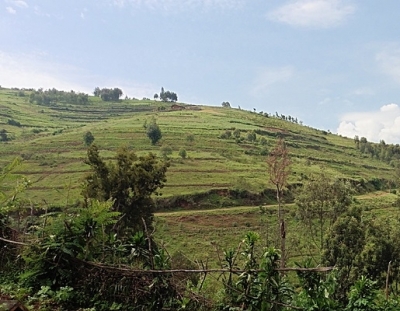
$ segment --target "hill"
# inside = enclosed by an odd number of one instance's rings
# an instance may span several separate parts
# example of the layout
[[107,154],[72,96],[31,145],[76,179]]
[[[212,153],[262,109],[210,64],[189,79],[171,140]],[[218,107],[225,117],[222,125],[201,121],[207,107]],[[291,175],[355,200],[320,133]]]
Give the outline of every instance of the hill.
[[[141,100],[129,99],[106,103],[98,97],[86,96],[83,101],[73,92],[39,102],[31,96],[33,90],[0,89],[0,130],[5,138],[0,141],[0,168],[4,166],[18,156],[24,160],[14,173],[15,178],[22,175],[28,177],[32,184],[24,194],[25,198],[37,202],[59,205],[72,203],[79,198],[81,180],[88,168],[83,162],[87,151],[82,137],[90,130],[103,156],[111,159],[119,146],[127,146],[140,154],[151,152],[161,155],[163,150],[170,159],[171,163],[162,197],[166,199],[179,196],[211,194],[206,197],[212,205],[225,206],[224,198],[220,194],[213,202],[213,194],[230,189],[259,193],[273,186],[268,181],[266,157],[278,138],[283,137],[288,145],[292,163],[292,171],[289,182],[293,185],[300,183],[312,174],[320,171],[322,166],[329,175],[350,180],[362,191],[381,189],[395,180],[394,168],[389,164],[391,157],[383,161],[364,152],[354,140],[302,125],[295,118],[247,111],[225,107],[200,106],[168,103],[146,99]],[[146,135],[145,124],[155,119],[162,132],[162,140],[153,146]],[[184,148],[188,157],[182,158],[178,152]]]

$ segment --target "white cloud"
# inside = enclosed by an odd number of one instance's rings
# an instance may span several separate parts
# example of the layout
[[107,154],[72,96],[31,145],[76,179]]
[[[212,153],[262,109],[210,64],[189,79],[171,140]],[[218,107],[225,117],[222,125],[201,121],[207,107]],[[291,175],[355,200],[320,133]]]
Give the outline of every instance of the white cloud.
[[214,8],[218,7],[224,9],[235,9],[240,7],[244,4],[245,0],[110,0],[111,4],[115,6],[122,7],[129,5],[136,7],[143,7],[149,9],[171,11],[180,11],[201,8],[207,9],[208,8]]
[[375,93],[375,92],[372,88],[366,87],[361,87],[352,91],[352,94],[359,96],[365,96],[374,95]]
[[347,3],[342,3],[345,1],[339,0],[295,0],[278,8],[267,14],[268,18],[272,20],[288,24],[293,26],[297,26],[317,28],[327,28],[340,25],[349,15],[353,14],[355,10],[355,6]]
[[89,11],[85,8],[80,12],[80,16],[82,20],[85,20],[86,16],[86,13]]
[[255,95],[269,91],[274,85],[280,83],[285,82],[289,80],[293,77],[294,73],[293,67],[289,66],[278,68],[270,68],[262,70],[255,79],[251,92],[254,96]]
[[388,143],[400,143],[400,107],[396,104],[392,103],[381,107],[378,111],[349,113],[342,116],[341,121],[337,130],[338,134],[352,138],[356,135],[360,137],[366,137],[369,141],[378,142],[382,140]]
[[6,0],[5,2],[15,7],[22,8],[27,8],[29,7],[27,3],[25,1],[21,0]]
[[13,2],[15,6],[16,6],[20,8],[27,8],[29,7],[27,3],[25,1],[19,0],[14,0]]
[[382,72],[392,77],[396,82],[400,83],[400,46],[393,44],[386,47],[376,55],[376,60],[381,68]]
[[16,14],[16,10],[11,7],[6,7],[7,12],[11,14]]

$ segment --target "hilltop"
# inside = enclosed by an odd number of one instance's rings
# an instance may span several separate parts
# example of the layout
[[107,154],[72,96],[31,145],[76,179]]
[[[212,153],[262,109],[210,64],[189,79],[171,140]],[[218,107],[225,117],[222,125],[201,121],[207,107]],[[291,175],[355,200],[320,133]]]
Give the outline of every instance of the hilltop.
[[[24,194],[25,199],[59,205],[71,204],[80,197],[81,180],[89,168],[83,162],[87,150],[82,137],[90,130],[103,156],[111,159],[118,147],[126,146],[139,154],[151,152],[169,157],[171,164],[167,176],[168,181],[162,191],[162,198],[209,194],[210,204],[224,206],[223,194],[213,201],[213,194],[229,190],[244,191],[257,194],[273,187],[269,182],[266,165],[266,157],[278,138],[283,136],[289,149],[292,165],[289,183],[294,186],[323,168],[328,175],[349,180],[361,191],[370,191],[390,186],[396,178],[393,167],[397,150],[394,146],[368,143],[347,138],[327,132],[301,125],[295,117],[274,115],[262,112],[248,111],[227,107],[200,106],[146,99],[129,99],[114,101],[103,101],[98,96],[66,96],[47,102],[32,101],[32,90],[0,89],[0,130],[7,138],[0,142],[0,168],[4,166],[18,156],[24,160],[14,173],[14,177],[25,176],[33,183]],[[162,140],[153,146],[146,134],[145,125],[153,120],[157,122],[162,132]],[[182,158],[179,151],[184,149],[188,157]],[[378,152],[387,152],[382,156],[371,156]]]

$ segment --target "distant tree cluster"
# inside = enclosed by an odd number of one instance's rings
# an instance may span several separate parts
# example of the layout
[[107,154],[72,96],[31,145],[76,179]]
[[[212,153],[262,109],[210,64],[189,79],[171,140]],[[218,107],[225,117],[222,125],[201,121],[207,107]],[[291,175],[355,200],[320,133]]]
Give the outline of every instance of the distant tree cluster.
[[400,145],[398,144],[395,145],[391,144],[386,144],[384,140],[381,140],[379,144],[375,143],[368,142],[366,137],[360,137],[356,135],[354,138],[355,147],[363,154],[369,155],[372,159],[373,158],[390,163],[394,166],[400,164]]
[[269,116],[273,117],[286,121],[292,122],[296,124],[302,124],[303,122],[298,120],[297,117],[293,117],[289,115],[287,116],[282,114],[278,114],[278,112],[275,112],[275,115],[270,114],[272,115]]
[[[178,99],[177,94],[173,92],[169,91],[165,91],[163,87],[162,86],[161,91],[159,97],[161,101],[166,102],[176,102]],[[159,98],[155,96],[154,96],[155,99]]]
[[222,102],[222,107],[227,108],[231,108],[231,106],[229,102]]
[[99,87],[96,87],[93,93],[95,96],[99,97],[104,101],[118,101],[123,94],[123,92],[121,89],[117,88],[110,89],[108,88],[104,88],[100,89]]
[[29,98],[30,103],[35,103],[39,105],[52,105],[58,102],[61,102],[70,104],[83,105],[88,103],[88,95],[83,93],[77,93],[71,90],[70,92],[61,91],[54,88],[47,90],[39,89],[36,91],[32,91]]

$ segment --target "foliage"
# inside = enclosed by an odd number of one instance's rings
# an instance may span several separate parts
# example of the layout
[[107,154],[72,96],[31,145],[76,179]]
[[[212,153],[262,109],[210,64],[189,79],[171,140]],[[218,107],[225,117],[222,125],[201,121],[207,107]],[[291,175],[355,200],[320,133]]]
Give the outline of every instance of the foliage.
[[222,107],[227,108],[231,108],[231,106],[229,102],[222,102]]
[[234,282],[231,274],[236,269],[235,264],[235,255],[233,251],[229,251],[225,252],[226,267],[231,270],[229,277],[224,283],[226,296],[224,310],[272,310],[274,311],[283,310],[285,305],[290,302],[292,291],[285,279],[285,277],[280,274],[277,269],[279,265],[279,254],[273,247],[265,250],[260,259],[257,258],[255,251],[255,246],[259,238],[259,234],[252,232],[248,232],[243,242],[243,250],[239,252],[243,262],[243,268],[244,272],[238,274],[236,283]]
[[173,92],[169,91],[164,91],[164,89],[162,86],[161,91],[159,97],[163,102],[169,102],[167,101],[176,102],[178,99],[177,94]]
[[252,131],[248,133],[247,136],[247,140],[251,142],[255,142],[257,138],[257,136],[255,132],[256,131]]
[[400,257],[400,238],[399,219],[374,219],[369,221],[365,224],[365,228],[366,241],[363,249],[359,256],[359,260],[357,264],[357,268],[360,274],[364,275],[368,278],[377,282],[380,284],[385,284],[388,271],[388,265],[390,268],[390,281],[397,284],[393,288],[397,294],[396,288],[399,281],[399,264],[398,260]]
[[145,156],[138,157],[134,152],[130,151],[126,148],[122,148],[117,152],[115,163],[106,164],[100,156],[97,146],[93,144],[88,148],[86,162],[91,168],[91,173],[85,178],[85,185],[83,193],[86,198],[94,198],[103,201],[114,200],[113,209],[121,213],[122,217],[118,225],[121,228],[129,228],[135,231],[144,230],[142,218],[148,228],[151,228],[153,215],[154,203],[150,195],[157,194],[158,189],[163,187],[166,180],[166,172],[169,165],[168,163],[158,160],[156,156],[151,153]]
[[327,234],[323,252],[322,261],[329,266],[336,266],[338,269],[338,281],[339,285],[337,289],[336,297],[341,303],[345,303],[347,293],[351,285],[358,277],[357,271],[355,268],[357,264],[359,256],[365,245],[365,227],[361,215],[361,209],[353,208],[338,218]]
[[0,141],[1,141],[5,142],[10,140],[10,136],[9,138],[7,130],[3,129],[1,129],[0,132]]
[[99,97],[104,101],[118,101],[123,94],[122,90],[118,88],[110,89],[112,88],[104,88],[100,89],[99,87],[96,87],[93,93],[94,95]]
[[186,159],[187,155],[187,154],[186,150],[182,148],[182,149],[179,150],[179,155],[182,159]]
[[148,137],[151,141],[152,145],[155,145],[162,137],[162,133],[160,128],[154,119],[148,125],[146,122],[146,133]]
[[[337,285],[337,281],[335,273],[329,273],[328,275],[324,276],[317,272],[305,271],[299,271],[296,272],[300,282],[300,287],[301,289],[295,299],[298,306],[308,311],[330,311],[339,310],[339,303],[334,299],[334,295]],[[303,264],[297,264],[298,267],[308,268],[312,268],[312,262],[311,258],[307,258]]]
[[190,143],[194,142],[195,138],[195,137],[192,133],[189,133],[188,135],[187,133],[186,140],[187,141]]
[[236,139],[240,138],[241,134],[241,130],[240,129],[236,129],[233,131],[233,135]]
[[301,221],[306,227],[310,239],[317,248],[323,250],[324,236],[325,230],[329,230],[338,217],[345,212],[352,202],[352,191],[350,185],[338,179],[332,181],[324,172],[316,177],[312,178],[305,182],[296,194],[296,203],[298,207],[298,214]]
[[42,105],[49,106],[53,105],[57,102],[70,103],[68,104],[84,105],[88,104],[88,95],[83,93],[77,93],[73,91],[68,92],[57,90],[55,88],[47,90],[40,89],[36,91],[31,92],[29,99],[30,103],[37,103],[38,105]]
[[84,134],[83,139],[86,146],[90,146],[94,141],[95,139],[93,135],[90,131],[88,131]]
[[160,149],[161,155],[166,159],[168,159],[168,156],[172,154],[173,151],[170,145],[163,145]]
[[8,119],[7,124],[13,126],[21,127],[21,123],[20,122],[13,119]]
[[349,297],[349,301],[347,307],[344,309],[347,311],[375,311],[379,310],[376,304],[377,292],[375,288],[376,282],[369,280],[363,276],[358,280],[357,280],[350,290]]

